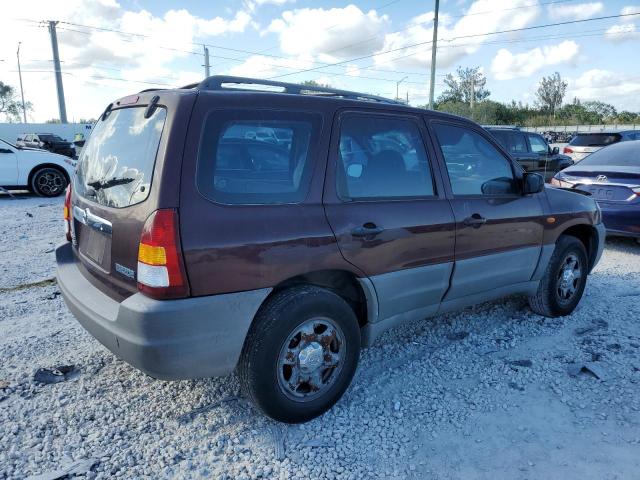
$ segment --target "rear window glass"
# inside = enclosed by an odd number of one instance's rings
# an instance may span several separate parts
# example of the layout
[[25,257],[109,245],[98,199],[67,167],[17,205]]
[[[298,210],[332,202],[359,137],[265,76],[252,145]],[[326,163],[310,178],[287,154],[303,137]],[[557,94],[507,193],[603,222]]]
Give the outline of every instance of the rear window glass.
[[617,142],[621,139],[621,135],[616,133],[609,134],[605,133],[596,133],[592,134],[579,134],[574,137],[568,145],[583,147],[592,146],[605,146]]
[[148,119],[143,116],[147,107],[134,107],[114,110],[105,119],[97,123],[83,149],[78,162],[75,189],[79,195],[101,205],[118,208],[122,208],[142,202],[148,197],[157,153],[166,118],[166,110],[158,107]]
[[300,202],[306,197],[311,173],[311,153],[316,142],[320,123],[320,116],[300,113],[273,111],[232,112],[214,111],[205,122],[198,159],[197,185],[201,193],[214,201],[227,204],[267,204]]

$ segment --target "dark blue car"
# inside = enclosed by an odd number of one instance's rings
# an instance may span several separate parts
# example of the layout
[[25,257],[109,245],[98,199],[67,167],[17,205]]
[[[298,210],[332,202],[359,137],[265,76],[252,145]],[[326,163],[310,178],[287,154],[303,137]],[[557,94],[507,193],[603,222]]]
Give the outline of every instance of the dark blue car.
[[598,203],[602,211],[603,219],[608,234],[634,237],[640,241],[640,140],[616,143],[593,153],[580,162],[557,173],[550,183],[556,186],[583,190],[589,192]]

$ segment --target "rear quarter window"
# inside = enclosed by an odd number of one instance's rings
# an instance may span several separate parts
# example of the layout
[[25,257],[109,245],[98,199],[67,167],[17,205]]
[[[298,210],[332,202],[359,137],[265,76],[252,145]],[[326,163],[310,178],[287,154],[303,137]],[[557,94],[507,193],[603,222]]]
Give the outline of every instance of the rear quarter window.
[[317,145],[322,118],[316,114],[277,111],[258,111],[214,111],[209,114],[204,126],[198,155],[197,186],[201,194],[213,201],[226,204],[272,204],[301,202],[306,197],[309,186],[315,149]]

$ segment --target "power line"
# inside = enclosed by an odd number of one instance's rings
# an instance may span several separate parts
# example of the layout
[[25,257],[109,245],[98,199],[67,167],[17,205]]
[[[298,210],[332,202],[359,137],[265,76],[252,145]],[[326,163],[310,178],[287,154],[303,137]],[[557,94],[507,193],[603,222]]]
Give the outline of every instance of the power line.
[[[640,15],[640,13],[632,13],[628,14],[621,14],[608,16],[596,17],[588,19],[575,20],[538,25],[513,29],[507,29],[499,31],[465,35],[439,40],[442,42],[449,42],[461,39],[472,38],[524,31],[580,23]],[[424,41],[384,51],[345,60],[329,64],[328,66],[336,66],[398,51],[418,46],[426,45],[432,43],[432,41]],[[326,67],[316,67],[270,77],[267,79],[274,79],[282,77],[321,69]]]

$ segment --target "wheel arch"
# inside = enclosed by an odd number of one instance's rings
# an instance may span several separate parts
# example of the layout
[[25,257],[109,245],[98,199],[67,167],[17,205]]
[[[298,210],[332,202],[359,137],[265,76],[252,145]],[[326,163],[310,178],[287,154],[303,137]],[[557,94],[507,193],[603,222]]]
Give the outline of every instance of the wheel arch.
[[587,224],[577,224],[567,228],[560,233],[560,235],[571,236],[576,238],[582,242],[587,252],[589,266],[588,270],[590,272],[596,262],[596,258],[599,246],[598,243],[600,241],[597,230],[593,225]]
[[374,289],[369,279],[356,276],[353,272],[346,270],[330,269],[309,272],[292,277],[282,281],[274,287],[271,293],[263,302],[267,302],[271,296],[283,290],[301,285],[313,285],[330,290],[345,300],[351,307],[356,315],[360,327],[366,325],[377,312],[377,303]]

